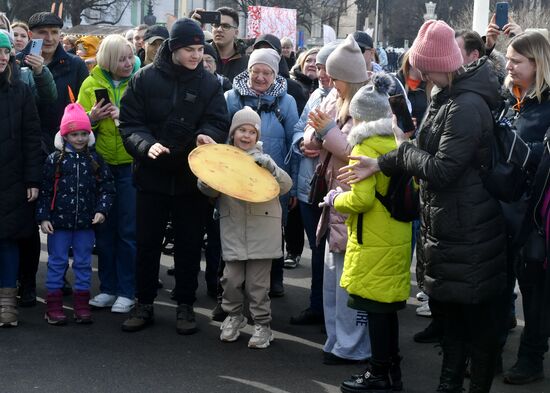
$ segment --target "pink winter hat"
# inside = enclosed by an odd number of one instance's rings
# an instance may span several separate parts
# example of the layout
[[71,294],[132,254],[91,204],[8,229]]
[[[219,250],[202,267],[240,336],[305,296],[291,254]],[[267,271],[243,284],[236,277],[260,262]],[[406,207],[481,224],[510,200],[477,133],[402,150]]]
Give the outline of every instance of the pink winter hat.
[[90,134],[92,132],[91,125],[89,118],[86,112],[82,106],[78,103],[68,104],[65,109],[64,114],[62,118],[60,128],[60,133],[62,137],[72,132],[77,131],[86,131]]
[[422,25],[414,42],[410,50],[410,55],[409,60],[412,66],[424,72],[453,72],[459,69],[462,64],[463,60],[461,52],[455,39],[455,31],[443,21],[435,20],[429,20]]

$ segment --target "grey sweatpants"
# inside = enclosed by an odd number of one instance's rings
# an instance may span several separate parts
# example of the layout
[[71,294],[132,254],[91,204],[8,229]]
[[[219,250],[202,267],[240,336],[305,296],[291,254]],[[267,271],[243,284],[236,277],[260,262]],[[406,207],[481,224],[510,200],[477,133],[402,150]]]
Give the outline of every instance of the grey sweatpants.
[[231,315],[242,314],[244,298],[246,296],[249,302],[249,306],[250,312],[255,324],[268,325],[271,321],[271,313],[269,293],[270,287],[270,276],[272,261],[271,259],[255,259],[257,260],[237,261],[226,262],[221,283],[223,290],[222,306],[223,310]]
[[329,252],[329,245],[327,241],[325,249],[325,257],[323,287],[323,304],[325,319],[325,324],[327,335],[327,339],[323,351],[332,353],[337,356],[348,359],[360,360],[365,359],[371,356],[371,351],[369,334],[368,329],[368,316],[366,312],[352,309],[347,306],[348,294],[345,289],[340,286],[340,280],[342,275],[344,263],[344,253],[337,253]]

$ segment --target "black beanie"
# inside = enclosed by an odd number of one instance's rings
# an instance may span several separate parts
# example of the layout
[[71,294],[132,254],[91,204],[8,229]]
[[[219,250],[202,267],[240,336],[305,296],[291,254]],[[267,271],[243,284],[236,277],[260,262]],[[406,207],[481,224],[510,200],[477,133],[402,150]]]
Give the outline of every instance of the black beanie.
[[217,62],[218,60],[218,54],[217,54],[215,49],[214,48],[211,44],[206,43],[204,46],[204,54],[212,56]]
[[180,48],[193,45],[204,45],[205,41],[204,34],[199,24],[192,19],[188,18],[180,18],[173,25],[170,32],[170,37],[168,43],[170,51],[173,52]]

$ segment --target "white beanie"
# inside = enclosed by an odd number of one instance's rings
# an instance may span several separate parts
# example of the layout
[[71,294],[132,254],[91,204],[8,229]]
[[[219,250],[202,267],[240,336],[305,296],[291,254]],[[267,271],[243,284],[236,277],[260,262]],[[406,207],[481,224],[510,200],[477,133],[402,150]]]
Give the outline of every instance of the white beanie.
[[366,82],[368,79],[366,64],[365,60],[357,43],[351,34],[328,56],[326,63],[326,70],[330,77],[334,79],[350,83],[359,83]]
[[274,49],[268,48],[260,48],[262,49],[257,49],[252,52],[249,58],[248,65],[249,71],[251,67],[256,64],[262,64],[266,65],[271,68],[274,72],[276,77],[279,71],[279,67],[280,57],[278,53]]
[[230,128],[229,135],[229,140],[232,144],[233,139],[233,135],[236,129],[243,125],[248,124],[254,126],[257,131],[257,142],[260,138],[261,128],[261,118],[252,108],[248,106],[244,106],[244,108],[236,112],[233,117]]

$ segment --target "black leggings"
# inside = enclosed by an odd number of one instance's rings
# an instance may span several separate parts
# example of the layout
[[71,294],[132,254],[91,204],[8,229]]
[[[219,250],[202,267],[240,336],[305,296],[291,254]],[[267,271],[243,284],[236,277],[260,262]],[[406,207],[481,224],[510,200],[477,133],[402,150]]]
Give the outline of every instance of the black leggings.
[[399,354],[399,327],[397,311],[386,313],[368,313],[368,326],[371,345],[372,359],[379,364],[390,364],[392,360]]

